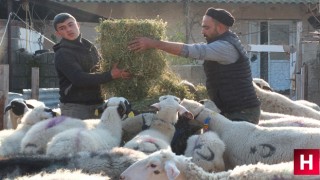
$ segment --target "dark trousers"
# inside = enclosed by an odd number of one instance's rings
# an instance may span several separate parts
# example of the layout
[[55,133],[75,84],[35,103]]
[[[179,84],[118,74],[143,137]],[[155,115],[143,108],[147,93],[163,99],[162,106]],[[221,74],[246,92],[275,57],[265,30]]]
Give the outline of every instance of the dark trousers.
[[244,109],[243,110],[230,113],[224,113],[223,115],[229,119],[233,121],[246,121],[254,124],[258,124],[259,122],[260,115],[261,111],[260,106],[258,106],[256,107]]
[[95,113],[96,108],[101,104],[92,105],[88,105],[71,103],[60,103],[61,115],[77,118],[82,119],[97,119],[99,118]]

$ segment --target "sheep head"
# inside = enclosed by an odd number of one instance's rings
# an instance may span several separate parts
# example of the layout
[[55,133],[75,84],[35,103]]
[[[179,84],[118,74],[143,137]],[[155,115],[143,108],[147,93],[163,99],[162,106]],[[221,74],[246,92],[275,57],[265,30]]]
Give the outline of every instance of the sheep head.
[[28,111],[22,118],[21,121],[23,124],[27,124],[32,125],[42,120],[51,118],[56,116],[58,114],[55,112],[50,108],[43,106],[38,106],[33,109]]
[[5,111],[5,113],[10,110],[12,110],[13,113],[17,116],[21,116],[25,113],[30,109],[31,109],[35,108],[31,105],[27,104],[25,100],[21,98],[14,98],[14,99],[10,101],[10,103],[6,106]]
[[127,180],[125,179],[136,180],[144,179],[151,180],[166,180],[183,179],[183,173],[181,173],[176,164],[190,162],[191,158],[187,158],[183,156],[177,156],[173,153],[171,151],[161,150],[155,152],[151,154],[146,158],[136,162],[133,164],[122,173],[120,177],[120,180]]
[[180,103],[180,99],[174,96],[170,95],[165,95],[167,96],[162,96],[159,98],[159,102],[157,103],[152,104],[151,106],[157,108],[158,112],[157,113],[158,118],[168,122],[174,124],[177,122],[178,118],[178,113],[182,116],[186,116],[192,119],[193,117],[193,116],[186,108],[179,104]]
[[100,106],[97,109],[99,113],[103,113],[104,110],[108,107],[117,106],[118,108],[117,110],[121,119],[125,119],[127,116],[131,111],[131,105],[129,101],[126,98],[122,97],[112,97],[107,100]]

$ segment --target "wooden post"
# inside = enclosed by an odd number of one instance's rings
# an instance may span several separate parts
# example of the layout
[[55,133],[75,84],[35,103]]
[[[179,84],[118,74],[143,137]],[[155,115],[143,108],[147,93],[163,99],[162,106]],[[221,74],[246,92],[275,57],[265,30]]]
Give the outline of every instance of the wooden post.
[[39,67],[32,67],[32,75],[31,79],[32,77],[31,84],[31,99],[37,99],[38,101],[39,97]]
[[4,112],[5,106],[7,103],[9,87],[9,65],[0,65],[0,130],[3,130],[4,128],[4,123],[5,125],[4,118],[5,113]]

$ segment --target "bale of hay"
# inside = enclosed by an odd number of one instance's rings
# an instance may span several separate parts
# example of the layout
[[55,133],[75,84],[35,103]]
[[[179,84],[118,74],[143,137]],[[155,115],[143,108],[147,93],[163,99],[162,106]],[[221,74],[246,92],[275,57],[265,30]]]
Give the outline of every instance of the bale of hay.
[[148,19],[147,20],[127,19],[121,19],[117,20],[107,20],[101,21],[97,29],[99,33],[98,42],[100,46],[103,59],[100,63],[100,71],[106,71],[110,70],[113,64],[118,63],[118,67],[126,69],[133,74],[133,78],[129,80],[119,80],[108,83],[102,86],[102,91],[106,99],[107,98],[113,96],[122,96],[127,98],[131,101],[141,99],[146,97],[150,88],[154,86],[155,80],[159,78],[167,65],[163,52],[152,49],[141,52],[132,52],[128,50],[128,43],[136,37],[143,36],[155,39],[162,40],[166,39],[165,33],[166,27],[166,23],[159,19],[152,20]]

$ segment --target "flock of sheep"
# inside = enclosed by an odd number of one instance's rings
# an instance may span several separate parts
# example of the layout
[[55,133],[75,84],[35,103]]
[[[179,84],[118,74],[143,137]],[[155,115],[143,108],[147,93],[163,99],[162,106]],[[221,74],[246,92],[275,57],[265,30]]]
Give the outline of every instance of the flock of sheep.
[[[101,113],[101,118],[84,120],[59,115],[59,110],[47,108],[44,103],[20,99],[13,99],[6,107],[5,111],[9,113],[12,122],[17,124],[17,128],[0,131],[0,179],[82,179],[161,180],[168,180],[238,179],[320,179],[320,176],[294,176],[293,171],[293,155],[294,149],[320,149],[320,130],[320,109],[317,104],[306,101],[294,101],[278,93],[274,92],[267,82],[257,78],[252,80],[261,104],[261,115],[259,124],[255,125],[247,122],[232,121],[223,116],[213,102],[209,100],[197,101],[185,99],[181,100],[177,97],[170,95],[161,96],[158,103],[150,105],[156,109],[156,113],[146,113],[130,116],[132,110],[130,102],[125,97],[113,97],[107,100],[98,108]],[[195,123],[198,128],[194,128]]]

